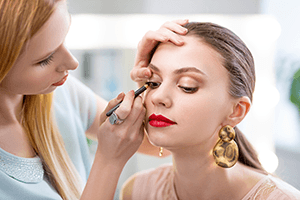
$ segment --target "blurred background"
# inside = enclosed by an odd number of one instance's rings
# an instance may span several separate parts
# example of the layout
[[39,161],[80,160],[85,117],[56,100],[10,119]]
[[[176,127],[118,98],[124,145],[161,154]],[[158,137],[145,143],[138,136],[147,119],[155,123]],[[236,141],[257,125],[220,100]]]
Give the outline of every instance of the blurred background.
[[[69,0],[69,10],[72,15],[72,23],[66,43],[81,65],[73,74],[98,94],[107,100],[114,98],[121,91],[127,92],[138,87],[130,78],[129,73],[133,66],[137,44],[144,34],[149,30],[156,30],[166,21],[170,20],[187,18],[191,21],[212,22],[227,27],[237,34],[248,46],[254,57],[256,68],[257,82],[253,106],[249,114],[239,126],[258,151],[261,162],[268,171],[275,174],[295,187],[300,190],[300,144],[300,123],[299,119],[300,93],[300,1],[296,0],[195,0],[132,0],[128,1],[122,0]],[[159,166],[164,163],[172,162],[172,157],[160,158],[136,154],[130,160],[125,167],[119,181],[115,199],[118,199],[119,190],[126,179],[133,174],[139,171]],[[97,145],[93,142],[89,141],[92,156]]]

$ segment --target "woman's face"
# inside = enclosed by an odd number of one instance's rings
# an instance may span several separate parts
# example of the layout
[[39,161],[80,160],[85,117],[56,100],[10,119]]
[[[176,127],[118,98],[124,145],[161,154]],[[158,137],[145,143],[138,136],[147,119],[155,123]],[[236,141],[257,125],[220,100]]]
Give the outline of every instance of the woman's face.
[[222,59],[220,54],[209,46],[200,40],[192,36],[184,36],[185,44],[181,47],[168,43],[160,44],[154,54],[149,67],[153,71],[150,87],[147,91],[145,98],[145,105],[147,109],[147,113],[146,117],[147,121],[146,126],[150,141],[156,146],[169,147],[169,149],[194,145],[198,145],[207,142],[210,138],[215,145],[216,137],[213,137],[222,127],[233,108],[233,100],[229,93],[229,76],[227,70],[221,64]]
[[69,70],[73,70],[77,68],[78,64],[77,60],[74,58],[64,44],[64,41],[70,26],[70,16],[67,10],[66,2],[62,1],[57,4],[57,8],[46,23],[42,27],[30,40],[22,53],[19,57],[14,65],[2,82],[1,81],[0,88],[1,88],[14,94],[23,94],[27,95],[32,94],[46,94],[52,92],[55,88],[63,83]]

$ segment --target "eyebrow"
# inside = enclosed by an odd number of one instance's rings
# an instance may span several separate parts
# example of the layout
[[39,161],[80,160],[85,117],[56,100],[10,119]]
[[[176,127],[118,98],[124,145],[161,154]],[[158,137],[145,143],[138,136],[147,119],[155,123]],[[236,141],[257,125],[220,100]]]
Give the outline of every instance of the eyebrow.
[[[59,47],[59,46],[54,50],[53,51],[46,53],[48,54],[44,54],[46,55],[42,57],[42,58],[35,61],[33,62],[36,63],[41,62],[45,60],[51,56],[56,52]],[[69,23],[68,32],[70,29],[70,28],[72,20],[71,14],[69,12],[70,25]]]
[[[178,74],[177,75],[188,72],[195,72],[206,76],[208,75],[201,70],[195,67],[184,67],[179,69],[178,69],[174,71],[174,74]],[[150,63],[150,64],[147,66],[151,69],[156,72],[160,72],[160,69],[156,66]]]

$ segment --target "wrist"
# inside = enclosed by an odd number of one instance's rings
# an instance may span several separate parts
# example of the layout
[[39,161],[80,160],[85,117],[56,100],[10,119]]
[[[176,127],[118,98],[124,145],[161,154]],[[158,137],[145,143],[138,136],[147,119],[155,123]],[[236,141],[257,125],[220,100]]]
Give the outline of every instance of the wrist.
[[100,150],[97,150],[95,155],[94,162],[95,164],[95,161],[98,165],[102,165],[104,169],[105,168],[107,169],[114,170],[116,172],[120,171],[120,173],[123,169],[126,163],[127,162],[122,160],[124,159],[118,158],[113,158],[102,154]]

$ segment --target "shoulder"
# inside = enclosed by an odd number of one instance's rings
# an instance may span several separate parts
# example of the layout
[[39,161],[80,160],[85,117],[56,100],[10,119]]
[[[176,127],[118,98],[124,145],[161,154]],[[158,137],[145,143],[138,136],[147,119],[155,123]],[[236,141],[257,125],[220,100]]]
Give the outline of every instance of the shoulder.
[[135,175],[134,175],[130,177],[124,184],[121,190],[120,197],[120,199],[125,200],[130,200],[132,199],[132,195],[133,187],[135,179]]
[[[289,184],[285,182],[279,178],[277,178],[273,176],[269,175],[268,177],[270,181],[272,181],[275,185],[276,186],[274,190],[273,194],[270,195],[269,199],[276,199],[296,200],[300,200],[300,191],[295,188]],[[282,198],[279,198],[280,197]]]
[[151,195],[151,193],[157,195],[156,189],[161,187],[161,186],[165,185],[166,180],[172,169],[173,169],[172,164],[166,164],[154,169],[145,170],[137,173],[130,177],[124,184],[121,191],[120,198],[124,200],[139,199],[139,196],[143,197]]
[[144,183],[148,185],[153,183],[158,184],[165,181],[168,176],[172,170],[173,169],[173,165],[171,164],[165,164],[158,167],[158,168],[142,171],[136,174],[135,175],[136,178],[135,178],[138,182],[140,184]]
[[266,200],[264,199],[271,200],[300,200],[300,193],[297,189],[280,179],[271,175],[267,175],[267,176],[257,183],[247,195],[247,199],[257,199]]

